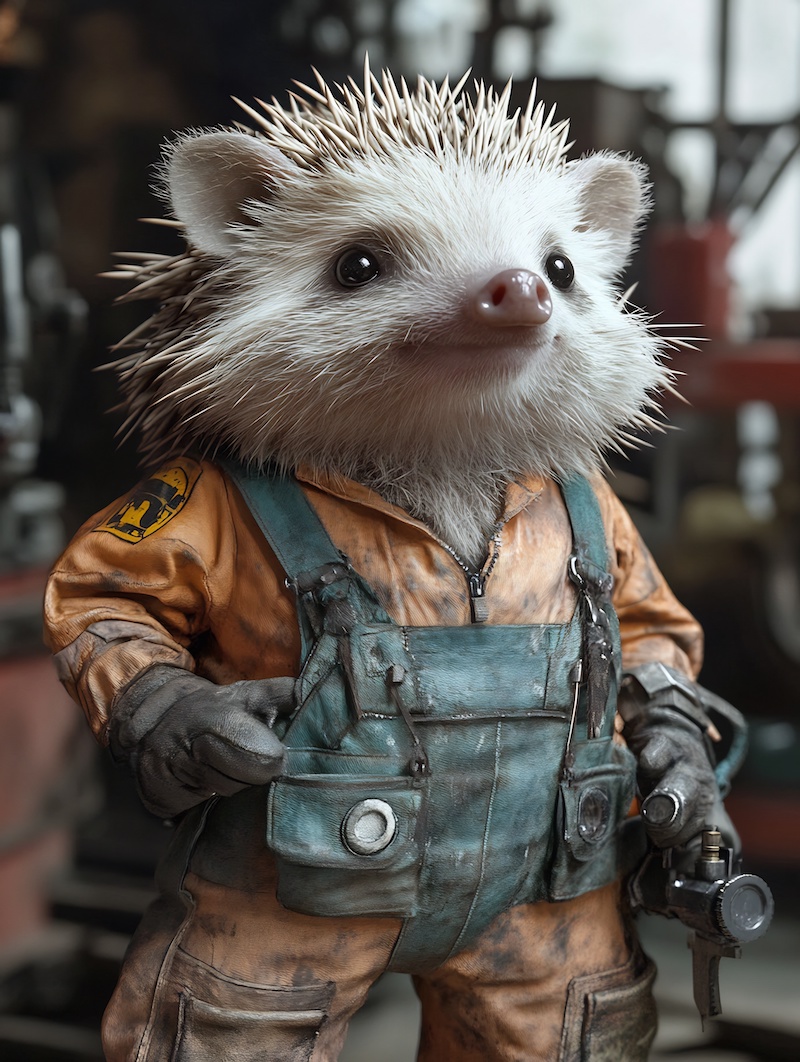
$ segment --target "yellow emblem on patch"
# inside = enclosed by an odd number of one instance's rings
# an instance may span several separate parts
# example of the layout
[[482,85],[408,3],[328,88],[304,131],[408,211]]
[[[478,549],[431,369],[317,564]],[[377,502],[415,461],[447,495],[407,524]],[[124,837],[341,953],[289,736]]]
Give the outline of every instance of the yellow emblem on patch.
[[131,496],[106,520],[94,530],[108,532],[127,542],[136,543],[156,532],[172,519],[185,505],[195,484],[201,475],[201,468],[192,461],[182,466],[175,466],[160,472],[137,486]]

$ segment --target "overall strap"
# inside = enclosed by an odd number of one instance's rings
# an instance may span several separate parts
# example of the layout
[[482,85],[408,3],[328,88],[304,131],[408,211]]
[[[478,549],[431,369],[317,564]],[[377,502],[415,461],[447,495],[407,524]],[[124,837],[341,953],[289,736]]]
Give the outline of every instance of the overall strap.
[[583,624],[582,682],[586,692],[585,700],[587,731],[589,739],[608,735],[613,724],[613,712],[607,712],[610,695],[615,692],[621,657],[618,621],[611,600],[613,578],[609,571],[610,561],[604,525],[595,492],[585,477],[575,474],[560,485],[573,530],[573,552],[569,562],[569,575],[579,591]]
[[225,471],[243,496],[253,516],[284,570],[291,585],[322,568],[346,565],[347,559],[334,545],[316,513],[307,500],[294,476],[273,471],[251,473],[242,465],[227,461],[222,463]]
[[596,578],[608,577],[609,567],[609,557],[604,526],[598,501],[594,491],[587,479],[579,474],[574,474],[561,484],[561,490],[571,523],[573,534],[574,552],[583,575]]
[[240,491],[255,520],[285,572],[288,586],[296,592],[299,606],[304,658],[323,628],[326,607],[330,618],[327,627],[337,626],[346,629],[356,621],[391,623],[368,584],[353,569],[348,558],[335,546],[294,476],[271,470],[251,473],[242,465],[227,461],[220,464]]

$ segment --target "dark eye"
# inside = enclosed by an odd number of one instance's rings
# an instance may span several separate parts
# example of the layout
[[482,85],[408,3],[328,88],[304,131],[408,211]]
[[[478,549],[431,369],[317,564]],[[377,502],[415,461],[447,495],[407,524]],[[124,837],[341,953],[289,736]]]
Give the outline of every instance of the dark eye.
[[380,273],[380,266],[377,258],[372,252],[362,248],[350,248],[341,255],[336,262],[334,272],[336,279],[343,287],[354,288],[368,283],[376,278]]
[[554,286],[562,291],[570,288],[574,281],[575,273],[573,265],[569,258],[559,252],[553,252],[548,257],[545,264],[547,275]]

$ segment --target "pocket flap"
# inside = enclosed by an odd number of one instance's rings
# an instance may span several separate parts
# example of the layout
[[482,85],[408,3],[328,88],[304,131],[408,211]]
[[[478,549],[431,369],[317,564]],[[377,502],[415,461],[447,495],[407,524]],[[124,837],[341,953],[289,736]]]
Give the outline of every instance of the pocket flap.
[[416,832],[423,792],[410,778],[327,775],[300,775],[279,779],[271,785],[268,802],[267,829],[267,845],[281,857],[292,864],[319,867],[363,869],[368,865],[377,869],[386,865],[397,869],[415,864],[419,857]]

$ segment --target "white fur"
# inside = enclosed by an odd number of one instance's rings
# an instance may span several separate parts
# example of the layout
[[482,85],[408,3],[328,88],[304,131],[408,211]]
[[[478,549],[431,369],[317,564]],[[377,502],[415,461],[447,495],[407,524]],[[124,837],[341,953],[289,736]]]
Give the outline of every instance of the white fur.
[[[607,449],[618,445],[626,430],[648,420],[644,411],[669,378],[660,361],[661,345],[638,314],[625,312],[614,289],[647,202],[640,168],[619,156],[601,155],[570,163],[510,164],[502,155],[406,144],[299,165],[247,133],[184,140],[173,150],[168,171],[173,202],[199,255],[190,259],[199,276],[187,286],[195,301],[182,311],[170,308],[155,321],[166,337],[122,364],[131,403],[131,422],[142,428],[146,449],[228,449],[247,462],[292,467],[302,462],[360,479],[422,519],[467,559],[484,556],[506,483],[529,472],[558,476],[595,469]],[[468,309],[475,291],[502,270],[524,268],[545,276],[545,258],[556,249],[575,263],[576,287],[564,293],[549,285],[554,309],[547,324],[512,333],[475,322]],[[341,289],[331,272],[338,255],[352,244],[375,249],[384,265],[381,277],[360,289]],[[241,187],[218,211],[220,173],[231,172],[230,155]],[[249,150],[257,180],[246,174]]]

